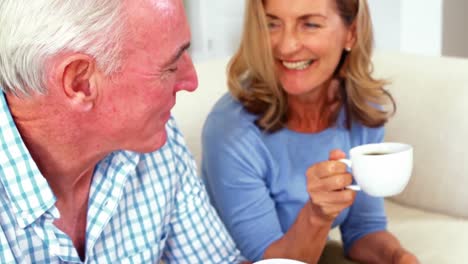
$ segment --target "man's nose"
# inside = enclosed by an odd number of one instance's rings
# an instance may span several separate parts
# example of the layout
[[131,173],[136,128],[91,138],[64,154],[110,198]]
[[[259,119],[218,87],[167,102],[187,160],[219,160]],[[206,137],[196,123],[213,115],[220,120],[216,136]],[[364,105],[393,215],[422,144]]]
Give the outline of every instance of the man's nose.
[[193,63],[193,62],[190,56],[186,51],[182,56],[179,66],[179,70],[177,74],[177,79],[175,87],[175,92],[182,91],[180,90],[185,90],[191,92],[195,90],[198,86],[198,80],[195,69]]

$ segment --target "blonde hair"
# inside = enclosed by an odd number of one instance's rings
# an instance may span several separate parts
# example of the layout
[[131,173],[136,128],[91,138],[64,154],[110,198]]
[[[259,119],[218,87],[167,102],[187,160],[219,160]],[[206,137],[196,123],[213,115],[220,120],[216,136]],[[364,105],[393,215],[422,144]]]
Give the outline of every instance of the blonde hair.
[[[264,131],[273,132],[283,128],[287,120],[288,113],[287,96],[275,75],[274,66],[274,61],[272,52],[264,7],[262,0],[247,0],[242,40],[239,49],[231,59],[227,69],[228,79],[228,86],[232,95],[239,100],[248,111],[259,116],[255,123]],[[341,90],[338,96],[345,107],[346,113],[347,127],[350,128],[352,120],[356,120],[369,127],[377,127],[383,125],[396,110],[395,102],[390,93],[382,87],[388,83],[384,80],[380,80],[372,78],[373,67],[371,59],[373,47],[373,39],[372,24],[366,0],[335,0],[338,12],[344,24],[349,27],[355,24],[357,37],[355,45],[350,52],[344,51],[342,59],[338,65],[334,77],[339,79],[341,83]],[[389,104],[393,107],[388,111],[383,107]]]

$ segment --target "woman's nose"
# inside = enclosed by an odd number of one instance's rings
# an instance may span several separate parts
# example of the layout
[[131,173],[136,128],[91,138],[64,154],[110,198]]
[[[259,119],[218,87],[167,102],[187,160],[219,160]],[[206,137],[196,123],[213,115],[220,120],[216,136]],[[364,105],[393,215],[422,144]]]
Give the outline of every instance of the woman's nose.
[[301,44],[300,39],[297,33],[291,30],[285,30],[281,36],[278,44],[277,51],[282,55],[288,55],[293,53],[299,50]]

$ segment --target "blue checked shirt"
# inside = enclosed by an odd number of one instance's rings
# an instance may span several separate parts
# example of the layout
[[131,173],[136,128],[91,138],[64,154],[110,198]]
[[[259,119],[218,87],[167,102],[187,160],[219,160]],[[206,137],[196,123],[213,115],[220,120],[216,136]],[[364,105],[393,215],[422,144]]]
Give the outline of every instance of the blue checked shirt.
[[[113,152],[97,165],[91,185],[88,210],[86,234],[86,258],[84,263],[158,263],[160,259],[168,263],[235,263],[241,260],[240,254],[210,204],[204,188],[196,174],[196,165],[185,144],[181,134],[172,119],[167,124],[168,141],[163,148],[151,154],[138,154],[126,151]],[[60,216],[55,204],[56,198],[35,164],[23,142],[12,118],[3,92],[0,96],[0,263],[82,263],[69,237],[53,225],[53,221]]]

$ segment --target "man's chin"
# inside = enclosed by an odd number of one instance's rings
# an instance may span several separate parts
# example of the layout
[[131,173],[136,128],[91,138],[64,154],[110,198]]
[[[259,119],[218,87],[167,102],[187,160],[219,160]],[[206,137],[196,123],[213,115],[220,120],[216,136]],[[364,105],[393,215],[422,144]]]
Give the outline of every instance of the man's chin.
[[156,134],[158,135],[155,135],[150,139],[145,142],[140,146],[135,149],[135,152],[144,153],[150,153],[156,151],[160,149],[166,144],[167,140],[167,134],[165,130],[162,132]]

